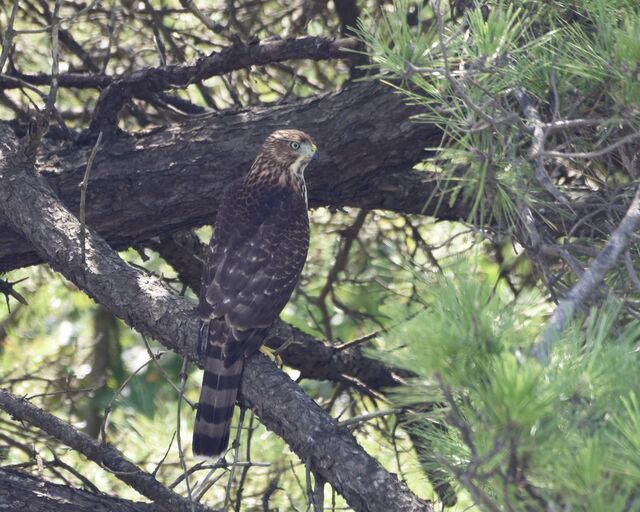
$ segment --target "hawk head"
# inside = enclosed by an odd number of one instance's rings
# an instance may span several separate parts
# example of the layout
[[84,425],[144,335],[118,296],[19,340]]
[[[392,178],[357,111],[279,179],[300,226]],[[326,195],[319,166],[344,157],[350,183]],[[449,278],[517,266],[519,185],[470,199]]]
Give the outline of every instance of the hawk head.
[[317,148],[311,137],[303,131],[289,129],[275,131],[267,137],[258,156],[254,162],[250,173],[255,179],[267,181],[276,182],[283,186],[290,185],[297,189],[304,186],[303,172],[311,160],[318,158]]

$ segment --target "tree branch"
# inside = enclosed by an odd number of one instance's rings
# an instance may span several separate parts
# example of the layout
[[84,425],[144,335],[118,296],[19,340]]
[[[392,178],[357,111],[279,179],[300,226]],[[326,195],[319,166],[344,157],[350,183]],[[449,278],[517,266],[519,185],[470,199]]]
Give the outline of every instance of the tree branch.
[[192,503],[188,500],[170,490],[155,479],[151,474],[147,473],[128,460],[117,450],[110,445],[102,444],[84,433],[79,431],[69,424],[0,388],[0,408],[10,414],[14,419],[26,422],[39,428],[113,473],[118,478],[140,493],[162,506],[164,510],[191,512],[197,511],[204,512],[211,509],[202,505]]
[[[0,146],[3,156],[0,166],[0,207],[10,225],[26,237],[41,257],[87,293],[135,328],[156,338],[166,346],[197,361],[197,333],[199,321],[192,305],[169,290],[157,279],[129,266],[92,230],[88,230],[86,238],[86,266],[82,266],[82,253],[79,237],[80,225],[76,218],[61,205],[45,181],[28,166],[20,153],[16,139],[6,127],[0,127]],[[282,436],[295,453],[344,497],[355,510],[385,512],[389,510],[416,511],[432,511],[431,505],[417,497],[358,446],[351,434],[341,428],[292,381],[263,356],[257,355],[247,361],[242,381],[241,398],[255,411],[266,426]]]
[[356,39],[348,38],[339,39],[312,37],[304,37],[271,42],[238,43],[222,51],[200,59],[194,65],[170,66],[163,66],[159,68],[148,68],[123,75],[109,84],[102,92],[97,102],[89,129],[89,136],[96,135],[100,132],[111,133],[117,128],[117,116],[124,103],[132,97],[145,98],[154,93],[186,86],[192,83],[212,76],[225,74],[230,71],[294,59],[310,59],[317,60],[348,57],[342,50],[358,48],[360,44]]
[[24,472],[4,468],[0,468],[0,508],[8,510],[27,510],[31,512],[67,512],[71,509],[75,512],[110,512],[116,510],[120,512],[156,512],[158,508],[156,504],[135,502],[95,493],[65,485],[56,484]]
[[[411,167],[425,156],[422,147],[437,146],[442,133],[434,126],[413,123],[408,119],[419,110],[407,105],[391,88],[369,83],[351,85],[341,92],[285,105],[231,114],[213,115],[134,136],[124,137],[102,144],[95,158],[87,196],[86,222],[118,250],[153,237],[213,222],[224,187],[232,180],[246,173],[261,143],[274,128],[288,126],[302,129],[313,135],[323,156],[306,171],[311,206],[379,208],[415,213],[437,214],[439,218],[453,220],[468,216],[469,209],[461,198],[450,201],[443,184],[431,173],[410,171]],[[40,157],[39,169],[67,207],[77,215],[80,201],[79,188],[92,146],[71,145],[51,146]],[[11,231],[0,213],[0,271],[13,269],[42,261],[27,242]],[[438,200],[432,200],[436,192],[443,206],[437,210]]]
[[[140,97],[134,88],[139,87],[140,93],[158,92],[189,85],[194,81],[224,74],[234,70],[290,60],[308,59],[319,60],[350,58],[351,54],[341,50],[359,48],[360,42],[352,38],[300,37],[264,42],[239,43],[197,60],[195,64],[181,65],[172,65],[156,68],[147,68],[118,75],[73,73],[64,73],[59,75],[58,82],[61,88],[103,89],[115,83],[130,92],[130,97]],[[14,75],[0,75],[0,90],[18,88],[22,85],[15,78],[34,86],[50,85],[52,80],[51,74],[22,74],[14,71]]]
[[534,344],[530,352],[543,366],[549,363],[552,347],[558,336],[572,318],[577,310],[584,304],[603,281],[607,274],[616,263],[621,253],[625,250],[640,222],[640,186],[638,186],[633,200],[624,218],[591,264],[578,279],[565,298],[559,302],[539,341]]

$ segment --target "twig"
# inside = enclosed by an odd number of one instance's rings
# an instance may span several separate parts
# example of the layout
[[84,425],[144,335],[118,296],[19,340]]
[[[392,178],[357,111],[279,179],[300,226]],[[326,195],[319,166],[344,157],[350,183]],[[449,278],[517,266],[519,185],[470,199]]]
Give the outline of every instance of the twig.
[[96,154],[102,140],[103,132],[100,132],[88,159],[82,183],[81,182],[80,205],[80,210],[79,214],[80,228],[81,254],[83,266],[86,266],[86,246],[85,242],[86,234],[86,195],[91,171]]
[[171,438],[166,450],[164,454],[160,460],[156,465],[155,469],[154,470],[151,474],[155,477],[162,466],[162,465],[168,456],[176,436],[176,432],[174,431]]
[[629,250],[626,250],[624,256],[624,260],[627,271],[632,282],[637,291],[640,292],[640,279],[637,274],[633,265],[632,259]]
[[66,463],[56,454],[54,450],[49,447],[53,457],[52,463],[61,468],[67,471],[73,475],[81,481],[85,487],[96,494],[100,494],[100,491],[91,480],[82,474],[82,473]]
[[248,464],[243,467],[237,488],[236,495],[235,512],[241,512],[242,501],[245,481],[251,466],[251,443],[255,427],[254,426],[254,414],[251,410],[250,414],[249,423],[247,430],[245,456]]
[[223,512],[227,511],[229,506],[231,494],[231,489],[239,456],[240,442],[246,407],[240,405],[240,413],[237,428],[236,437],[233,444],[233,459],[226,488],[224,505],[223,506]]
[[114,402],[133,378],[143,369],[149,365],[154,360],[150,358],[140,366],[125,379],[116,391],[111,397],[104,410],[103,418],[100,429],[101,439],[103,444],[107,444],[106,430],[108,423],[108,419]]
[[401,413],[404,409],[398,408],[377,411],[358,416],[339,422],[337,423],[340,428],[358,424],[377,418]]
[[11,296],[19,302],[24,305],[28,305],[26,299],[19,293],[14,289],[14,285],[15,285],[29,278],[25,277],[17,281],[11,282],[4,280],[0,279],[0,293],[4,294],[8,311],[11,312],[9,300],[9,296]]
[[[188,469],[186,474],[191,475],[198,471],[205,470],[214,471],[221,468],[227,469],[228,463],[223,458],[212,464],[207,464],[202,461]],[[239,461],[235,464],[239,467],[272,467],[272,463],[267,462],[243,461]],[[183,473],[174,480],[168,487],[169,489],[173,489],[183,481],[186,475]],[[194,493],[197,493],[194,488]]]
[[2,43],[2,52],[0,55],[0,73],[2,73],[7,59],[9,55],[10,49],[12,44],[12,40],[15,33],[13,26],[14,26],[16,16],[18,9],[19,4],[19,0],[14,0],[13,7],[7,25]]
[[198,487],[194,488],[193,492],[195,495],[195,501],[198,502],[201,500],[211,487],[224,476],[224,472],[221,472],[216,478],[211,478],[213,474],[217,469],[222,468],[227,468],[228,466],[223,456],[218,462],[212,466],[210,466],[210,470],[205,477]]
[[380,331],[376,331],[350,341],[343,343],[339,345],[336,345],[332,348],[336,351],[341,351],[352,348],[359,345],[367,343],[373,339],[377,338],[380,334]]
[[622,138],[608,146],[591,152],[569,152],[547,151],[542,151],[541,155],[546,157],[569,158],[596,158],[611,152],[619,147],[636,139],[640,138],[640,131],[637,131]]
[[113,45],[115,37],[116,17],[116,0],[112,0],[111,3],[109,21],[107,29],[109,34],[107,46],[105,50],[105,56],[103,61],[101,70],[104,75],[111,57],[111,49]]
[[[59,24],[64,23],[69,25],[76,19],[87,12],[94,8],[95,6],[100,0],[93,0],[92,2],[68,17],[62,18],[59,19]],[[49,24],[37,29],[26,29],[14,31],[17,33],[20,34],[34,34],[47,32],[53,29],[54,23]]]
[[556,187],[551,180],[546,169],[543,158],[546,134],[543,128],[540,116],[531,99],[527,93],[520,89],[515,89],[514,94],[525,116],[533,126],[532,133],[533,138],[530,156],[534,169],[534,175],[541,186],[551,195],[562,204],[569,207],[570,205],[569,200]]
[[59,28],[60,22],[59,13],[61,0],[55,0],[54,9],[52,17],[51,37],[52,41],[52,63],[51,84],[44,114],[47,119],[50,116],[55,106],[59,84]]
[[193,0],[180,0],[180,4],[187,9],[197,18],[210,30],[215,33],[221,35],[225,34],[227,32],[227,28],[226,28],[220,24],[213,21],[209,17],[202,13],[198,7]]
[[45,105],[44,111],[36,115],[34,122],[30,128],[30,132],[23,151],[24,155],[29,159],[34,159],[42,138],[49,125],[49,120],[55,109],[55,105],[59,83],[58,79],[59,73],[59,12],[61,0],[56,0],[52,19],[53,21],[51,30],[52,50],[52,68],[50,86]]
[[307,503],[305,512],[311,512],[311,507],[314,502],[314,494],[311,479],[310,459],[305,462],[305,479],[306,485]]
[[[147,339],[146,335],[142,334],[141,335],[149,356],[154,362],[157,369],[161,372],[165,379],[173,388],[181,398],[184,401],[195,411],[196,405],[184,395],[184,387],[181,380],[181,386],[179,387],[175,384],[164,368],[160,365],[159,360],[167,352],[163,351],[154,354]],[[184,369],[184,367],[180,375],[182,380]]]
[[186,485],[189,500],[192,505],[192,510],[195,510],[195,503],[193,499],[192,489],[187,470],[181,436],[181,408],[184,391],[186,384],[187,374],[186,372],[188,364],[188,358],[185,357],[181,368],[180,377],[181,382],[178,399],[177,410],[177,420],[176,435],[180,464],[182,468]]
[[547,134],[555,131],[580,127],[591,126],[599,126],[616,123],[622,120],[618,118],[609,119],[607,118],[589,118],[587,119],[578,119],[558,120],[548,123],[541,123],[541,126]]
[[530,353],[545,367],[549,362],[552,348],[559,334],[573,317],[577,309],[591,296],[594,291],[602,282],[606,275],[616,262],[621,253],[627,246],[640,221],[640,185],[636,190],[634,198],[623,219],[592,263],[579,278],[568,294],[566,298],[560,301],[545,329],[540,340],[533,345]]
[[340,273],[345,269],[348,262],[348,258],[352,245],[357,238],[365,222],[368,212],[366,209],[361,209],[356,216],[352,224],[342,232],[342,236],[340,242],[340,247],[335,257],[334,263],[328,274],[324,285],[318,296],[313,299],[322,313],[323,332],[330,340],[332,337],[332,329],[326,302],[328,294],[332,291]]
[[262,508],[263,512],[270,512],[271,508],[269,506],[269,501],[271,497],[276,491],[280,489],[278,486],[278,482],[279,474],[277,474],[275,478],[268,483],[267,487],[264,492],[262,498]]
[[444,37],[444,23],[440,7],[441,1],[437,0],[433,10],[436,17],[437,23],[438,40],[443,59],[443,73],[456,93],[470,109],[474,111],[479,117],[487,123],[493,126],[506,122],[512,122],[518,119],[514,113],[508,113],[502,118],[498,119],[488,114],[480,107],[467,95],[462,86],[454,77],[451,73],[449,68],[448,55]]
[[326,482],[324,480],[318,473],[314,471],[313,475],[315,483],[313,495],[312,496],[313,500],[314,512],[323,512],[324,508],[324,487]]
[[151,24],[155,42],[158,50],[160,61],[160,65],[163,67],[167,65],[166,49],[164,43],[160,34],[159,26],[161,22],[155,10],[150,3],[149,0],[143,0],[147,11],[148,11],[151,16]]

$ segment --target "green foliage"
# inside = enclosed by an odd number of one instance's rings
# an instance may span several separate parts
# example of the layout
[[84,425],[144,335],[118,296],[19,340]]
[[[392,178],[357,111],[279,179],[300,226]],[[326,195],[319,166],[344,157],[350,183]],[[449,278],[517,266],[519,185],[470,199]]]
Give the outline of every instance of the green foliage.
[[[549,505],[557,509],[623,511],[630,502],[640,482],[640,408],[637,396],[640,385],[637,345],[640,338],[640,322],[619,323],[621,304],[612,300],[566,330],[549,367],[544,368],[525,354],[540,333],[548,305],[534,293],[514,299],[503,284],[496,285],[474,269],[459,264],[445,271],[445,276],[421,282],[420,293],[426,309],[391,331],[387,339],[390,350],[377,355],[417,374],[408,387],[395,391],[394,402],[402,406],[437,403],[430,412],[415,415],[413,428],[434,450],[434,467],[443,465],[475,496],[482,495],[501,506],[517,510],[548,510]],[[447,428],[432,428],[434,422]]]
[[[451,201],[459,196],[473,205],[467,220],[512,227],[521,221],[522,207],[555,209],[559,206],[544,194],[534,176],[526,125],[529,121],[519,109],[513,93],[515,89],[524,90],[535,99],[542,118],[553,115],[557,119],[591,117],[596,113],[606,119],[590,130],[577,130],[561,135],[565,145],[576,151],[587,151],[613,143],[626,133],[636,131],[640,126],[640,81],[637,76],[640,69],[640,11],[635,2],[608,2],[604,0],[582,0],[577,2],[491,2],[483,8],[468,8],[461,19],[450,21],[443,2],[439,2],[442,13],[441,26],[431,9],[418,10],[422,22],[410,27],[405,20],[407,1],[396,1],[396,8],[385,13],[380,21],[366,17],[358,28],[358,35],[366,44],[380,78],[400,89],[410,101],[424,108],[417,120],[437,125],[445,132],[441,145],[431,148],[437,155],[438,170],[450,178]],[[563,191],[577,198],[581,191],[565,187]]]
[[[353,426],[359,444],[423,498],[438,499],[422,469],[447,470],[461,491],[458,510],[493,503],[505,510],[638,510],[633,498],[640,479],[640,408],[637,346],[640,328],[627,318],[637,303],[610,301],[564,331],[549,368],[542,369],[526,353],[541,331],[552,305],[540,292],[547,278],[573,284],[575,277],[555,261],[543,278],[516,241],[527,206],[544,220],[546,212],[563,209],[545,193],[533,173],[531,129],[512,92],[518,87],[530,93],[543,121],[599,118],[597,124],[548,133],[545,149],[567,152],[600,149],[639,129],[640,11],[635,0],[488,1],[454,19],[442,0],[443,20],[439,24],[432,3],[398,0],[394,3],[357,2],[364,12],[356,30],[369,49],[371,76],[395,87],[423,111],[414,120],[438,125],[445,135],[430,159],[416,168],[449,180],[433,199],[443,210],[460,198],[470,203],[469,225],[380,211],[316,210],[312,213],[312,245],[300,287],[283,313],[283,319],[328,342],[339,344],[365,339],[375,356],[417,375],[406,386],[389,394],[394,405],[410,407],[402,419],[388,414]],[[174,437],[179,424],[188,467],[193,466],[188,443],[194,414],[184,403],[178,418],[177,392],[150,358],[141,338],[116,319],[105,319],[99,306],[45,268],[32,268],[7,278],[31,277],[20,287],[30,304],[0,316],[0,379],[7,388],[97,437],[106,406],[112,404],[105,438],[167,485],[183,474]],[[259,105],[332,90],[347,78],[345,62],[300,60],[243,70],[205,80],[219,109]],[[253,460],[246,481],[238,469],[230,488],[244,491],[243,509],[260,508],[271,484],[278,488],[267,504],[274,510],[302,510],[308,503],[305,465],[247,411],[239,449],[239,460]],[[116,2],[118,17],[110,60],[104,60],[109,14],[103,5],[67,28],[109,74],[159,64],[155,37],[145,9],[129,2]],[[339,22],[333,11],[317,16],[306,5],[271,1],[228,7],[226,2],[211,2],[207,9],[234,30],[246,23],[240,38],[299,35],[335,35]],[[33,447],[44,460],[45,470],[57,470],[52,453],[107,492],[140,499],[129,487],[72,451],[3,415],[0,424],[11,443],[2,438],[3,463],[36,466],[27,448]],[[586,185],[610,192],[635,178],[616,153],[589,160],[558,158],[544,160],[550,172],[568,169],[584,178],[573,185],[568,180],[557,185],[574,202],[585,196]],[[340,421],[389,407],[377,389],[369,397],[342,383],[303,379],[296,370],[285,369],[321,406]],[[198,21],[173,0],[157,9],[188,62],[232,43],[219,34],[204,34]],[[50,71],[50,33],[30,18],[18,20],[17,30],[39,29],[15,37],[17,69],[30,75]],[[99,90],[61,88],[57,106],[70,128],[85,128]],[[136,130],[149,122],[162,125],[185,118],[137,100],[121,113],[122,128]],[[185,292],[171,268],[155,253],[145,262],[132,249],[123,256]],[[217,469],[206,502],[218,507],[224,502],[229,470]],[[176,385],[183,361],[168,353],[159,362]],[[195,83],[171,93],[203,107],[206,103]],[[580,267],[602,240],[600,227],[572,262]],[[7,96],[22,107],[39,100],[32,90],[6,90]],[[190,367],[184,395],[197,401],[201,372]],[[607,280],[613,292],[630,287],[626,274],[618,273]],[[82,70],[80,60],[63,47],[63,66]],[[568,246],[580,236],[577,231],[558,243]],[[616,205],[605,204],[613,222],[618,214]],[[0,116],[14,115],[5,100]],[[203,478],[208,469],[195,472],[192,482]],[[206,241],[212,230],[204,227],[199,233]],[[182,61],[169,51],[169,64]],[[186,496],[184,481],[175,490]],[[346,506],[337,496],[335,509]]]

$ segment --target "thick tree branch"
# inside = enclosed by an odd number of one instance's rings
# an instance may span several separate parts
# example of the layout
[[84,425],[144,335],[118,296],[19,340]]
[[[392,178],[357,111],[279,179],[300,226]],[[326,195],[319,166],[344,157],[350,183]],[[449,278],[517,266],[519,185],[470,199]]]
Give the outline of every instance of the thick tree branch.
[[7,510],[23,510],[31,512],[68,512],[72,510],[76,512],[111,512],[115,510],[122,512],[154,512],[159,510],[156,504],[135,502],[117,498],[102,494],[97,494],[65,485],[56,484],[24,472],[4,468],[0,468],[0,509]]
[[[26,237],[41,257],[87,293],[135,328],[156,338],[169,348],[196,360],[198,319],[192,305],[163,286],[159,280],[129,266],[93,230],[88,230],[86,238],[86,266],[82,266],[82,255],[79,239],[80,223],[62,206],[44,180],[25,164],[18,151],[17,142],[5,126],[0,132],[0,141],[3,158],[0,164],[0,207],[11,226]],[[385,512],[389,510],[416,511],[432,510],[430,504],[418,498],[357,445],[350,433],[341,428],[290,379],[262,356],[256,355],[247,361],[242,383],[241,398],[255,410],[264,424],[282,436],[301,459],[345,497],[348,503],[356,510]]]
[[344,57],[348,56],[341,50],[357,48],[360,44],[356,39],[346,38],[335,40],[330,38],[304,37],[264,43],[238,43],[220,52],[198,60],[195,65],[165,66],[158,68],[148,68],[125,75],[111,82],[102,92],[97,102],[89,130],[89,135],[97,136],[99,132],[112,133],[117,127],[117,117],[120,110],[127,100],[133,97],[146,98],[152,94],[175,88],[184,87],[194,82],[216,75],[224,74],[234,70],[248,68],[255,65],[265,65],[271,63],[300,58],[317,60]]
[[[443,184],[431,173],[410,171],[411,167],[425,156],[422,148],[437,146],[442,133],[434,126],[412,123],[409,118],[418,112],[417,108],[408,106],[390,88],[370,83],[351,85],[341,92],[290,104],[232,114],[214,115],[103,144],[95,159],[87,196],[87,225],[92,227],[116,249],[122,249],[148,238],[213,222],[222,190],[232,180],[246,173],[262,141],[276,128],[287,126],[305,130],[316,139],[322,157],[307,170],[311,206],[379,208],[414,213],[436,214],[443,219],[456,219],[467,216],[470,210],[461,199],[449,201]],[[39,169],[67,207],[76,214],[79,210],[79,184],[82,180],[92,147],[72,145],[51,148],[39,159]],[[0,271],[13,269],[42,261],[27,242],[11,231],[0,214]]]

